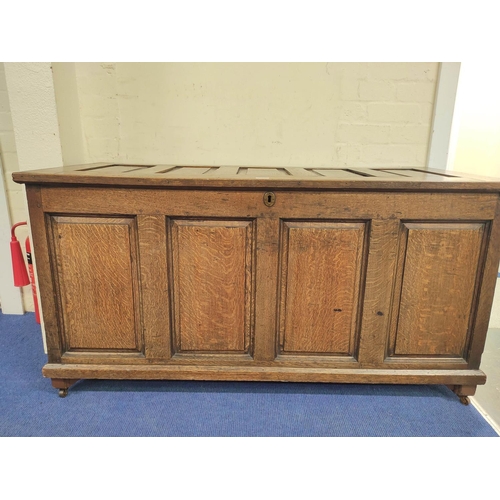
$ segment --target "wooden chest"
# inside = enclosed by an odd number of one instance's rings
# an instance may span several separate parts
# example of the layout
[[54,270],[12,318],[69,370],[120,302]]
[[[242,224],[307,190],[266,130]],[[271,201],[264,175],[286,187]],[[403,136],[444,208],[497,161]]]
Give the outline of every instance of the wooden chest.
[[245,380],[353,383],[447,384],[465,401],[486,378],[480,367],[500,258],[499,180],[416,168],[364,169],[228,167],[198,167],[92,164],[12,174],[15,181],[26,184],[49,359],[42,372],[64,396],[72,383],[80,378],[139,379]]

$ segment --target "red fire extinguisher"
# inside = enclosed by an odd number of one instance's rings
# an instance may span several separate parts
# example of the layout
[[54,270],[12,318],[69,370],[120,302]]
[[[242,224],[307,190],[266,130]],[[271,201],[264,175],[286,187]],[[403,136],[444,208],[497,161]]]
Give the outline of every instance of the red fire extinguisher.
[[25,286],[31,284],[32,291],[35,310],[35,315],[37,323],[40,324],[40,319],[35,279],[31,254],[31,247],[29,237],[27,237],[25,243],[27,260],[29,272],[29,278],[26,268],[20,244],[15,235],[15,230],[18,226],[27,225],[27,222],[21,222],[14,225],[11,230],[11,240],[10,244],[13,272],[14,286],[19,287]]

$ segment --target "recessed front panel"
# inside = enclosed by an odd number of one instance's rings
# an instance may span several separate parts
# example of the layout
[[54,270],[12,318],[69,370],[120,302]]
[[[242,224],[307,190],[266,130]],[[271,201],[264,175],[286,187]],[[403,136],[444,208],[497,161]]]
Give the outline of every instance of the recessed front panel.
[[280,323],[280,351],[281,355],[292,354],[316,354],[354,356],[359,314],[358,309],[360,294],[366,226],[365,222],[333,222],[285,221],[282,226]]
[[173,287],[175,352],[197,351],[201,352],[238,353],[249,352],[251,341],[253,299],[253,255],[254,223],[250,220],[202,220],[179,219],[171,221]]
[[56,278],[62,316],[66,351],[76,350],[137,351],[142,349],[142,342],[137,323],[139,302],[138,297],[137,274],[136,226],[134,218],[65,217],[51,216],[54,253],[54,263],[57,269]]
[[401,234],[398,277],[399,301],[396,295],[393,315],[392,336],[389,354],[394,356],[441,356],[464,357],[467,342],[478,273],[480,269],[485,227],[484,223],[420,223],[405,223]]

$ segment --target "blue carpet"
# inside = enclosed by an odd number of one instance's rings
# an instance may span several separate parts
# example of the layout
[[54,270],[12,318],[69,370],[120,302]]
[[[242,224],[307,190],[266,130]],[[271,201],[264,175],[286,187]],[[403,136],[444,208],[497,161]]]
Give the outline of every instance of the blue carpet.
[[22,316],[0,314],[0,436],[173,436],[182,437],[235,436],[373,437],[493,437],[497,435],[474,407],[460,404],[457,397],[444,386],[410,386],[331,384],[176,381],[120,381],[82,380],[72,387],[67,398],[59,398],[49,379],[42,378],[41,369],[46,360],[42,345],[40,326],[36,324],[33,313]]

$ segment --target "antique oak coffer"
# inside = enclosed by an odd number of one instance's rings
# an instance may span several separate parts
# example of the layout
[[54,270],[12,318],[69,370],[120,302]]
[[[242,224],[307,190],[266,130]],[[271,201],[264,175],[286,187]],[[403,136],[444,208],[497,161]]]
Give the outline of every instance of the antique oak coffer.
[[441,171],[412,168],[287,168],[98,164],[14,173],[14,181],[26,184],[48,353],[43,372],[64,397],[70,385],[80,379],[148,379],[235,380],[355,383],[446,384],[465,402],[486,377],[479,367],[488,327],[500,255],[500,180]]

